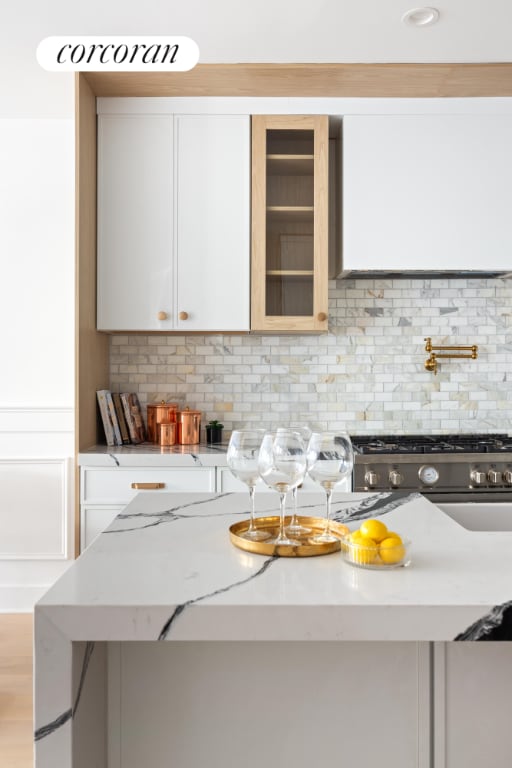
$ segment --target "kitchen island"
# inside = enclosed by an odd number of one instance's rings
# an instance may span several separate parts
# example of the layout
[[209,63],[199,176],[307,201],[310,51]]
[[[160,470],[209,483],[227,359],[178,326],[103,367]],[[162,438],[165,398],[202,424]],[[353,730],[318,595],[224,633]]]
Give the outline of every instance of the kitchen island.
[[[459,702],[465,702],[465,724],[480,716],[465,667],[475,670],[475,659],[447,649],[476,647],[472,644],[445,642],[479,635],[487,617],[499,622],[499,610],[512,596],[512,533],[469,532],[418,494],[384,493],[336,494],[332,503],[336,519],[355,529],[364,518],[381,516],[386,524],[412,541],[411,566],[382,572],[348,565],[339,553],[313,558],[273,558],[240,551],[229,542],[228,527],[248,514],[248,496],[241,494],[139,494],[36,606],[36,768],[102,766],[171,765],[180,768],[229,765],[310,765],[312,760],[339,760],[342,747],[349,765],[379,760],[380,766],[454,768],[477,765],[478,751],[470,740],[464,753],[456,739]],[[511,677],[509,643],[477,644],[479,660],[500,664],[502,685]],[[303,514],[323,516],[324,495],[298,492]],[[257,498],[258,513],[277,514],[277,495],[260,493]],[[466,690],[459,696],[455,677],[464,677]],[[500,698],[509,688],[495,696],[499,728]],[[482,680],[475,676],[475,690],[482,691]],[[372,722],[373,736],[368,738],[368,722]]]

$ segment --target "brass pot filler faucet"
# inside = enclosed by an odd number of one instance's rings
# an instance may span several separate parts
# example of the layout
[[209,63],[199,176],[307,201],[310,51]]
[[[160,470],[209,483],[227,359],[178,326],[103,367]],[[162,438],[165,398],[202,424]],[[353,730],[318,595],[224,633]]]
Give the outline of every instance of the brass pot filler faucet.
[[[477,359],[478,353],[478,345],[454,346],[445,346],[447,345],[433,346],[431,339],[432,338],[428,337],[424,339],[426,340],[425,351],[429,353],[429,356],[425,362],[425,367],[428,371],[432,371],[437,374],[438,363],[436,362],[441,358],[462,358]],[[469,354],[440,354],[437,352],[432,351],[435,350],[449,351],[456,350],[465,350],[469,351]]]

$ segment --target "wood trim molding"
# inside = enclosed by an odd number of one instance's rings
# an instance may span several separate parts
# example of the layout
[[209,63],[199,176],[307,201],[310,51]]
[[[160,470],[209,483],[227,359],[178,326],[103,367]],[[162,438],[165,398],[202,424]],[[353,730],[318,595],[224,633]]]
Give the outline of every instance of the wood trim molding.
[[[96,98],[83,74],[78,73],[75,79],[76,178],[75,183],[75,246],[76,250],[75,289],[75,452],[95,444],[97,440],[96,390],[109,387],[109,337],[96,331],[96,109]],[[79,510],[79,474],[78,469],[75,473],[75,555],[79,554],[80,519]]]
[[265,293],[266,231],[266,124],[267,117],[260,115],[253,115],[251,121],[251,248],[251,329],[261,328],[265,318]]
[[327,116],[316,115],[314,119],[314,130],[315,134],[314,149],[314,228],[314,272],[313,321],[315,329],[319,332],[327,330],[328,302],[328,232],[329,228],[328,213],[328,174],[329,152],[329,120]]
[[87,82],[95,96],[127,97],[132,96],[252,96],[343,97],[499,97],[512,96],[512,62],[498,63],[448,63],[322,64],[200,64],[188,72],[171,73],[159,72],[93,72],[79,75]]
[[76,284],[76,370],[75,374],[76,400],[76,452],[97,442],[96,390],[109,387],[108,336],[96,331],[96,99],[83,75],[78,74],[76,78]]

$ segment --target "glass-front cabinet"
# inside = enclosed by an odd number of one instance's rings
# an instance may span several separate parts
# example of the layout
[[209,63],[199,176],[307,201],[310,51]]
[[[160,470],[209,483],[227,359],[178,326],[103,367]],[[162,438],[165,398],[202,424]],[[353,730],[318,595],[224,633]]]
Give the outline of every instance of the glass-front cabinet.
[[329,133],[327,116],[277,115],[268,116],[257,115],[252,118],[252,275],[251,329],[255,331],[327,331],[328,281],[328,169]]

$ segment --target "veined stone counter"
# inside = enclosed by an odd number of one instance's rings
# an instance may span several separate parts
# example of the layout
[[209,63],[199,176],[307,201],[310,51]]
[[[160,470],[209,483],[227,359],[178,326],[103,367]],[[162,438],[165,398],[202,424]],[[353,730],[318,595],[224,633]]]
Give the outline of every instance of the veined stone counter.
[[[199,640],[451,640],[496,605],[510,599],[512,586],[512,533],[468,532],[419,494],[384,493],[370,494],[334,494],[333,509],[336,520],[349,522],[380,515],[387,525],[412,540],[412,562],[409,567],[378,571],[359,568],[344,562],[339,553],[313,558],[269,558],[239,550],[229,542],[228,527],[249,512],[248,494],[139,494],[38,603],[37,610],[46,614],[73,640],[153,640],[164,639]],[[300,507],[305,514],[324,515],[324,495],[298,492]],[[268,514],[278,514],[278,494],[257,494],[257,510]]]
[[[332,505],[335,518],[354,528],[365,518],[381,516],[389,528],[412,540],[411,566],[383,571],[367,570],[345,563],[339,553],[309,558],[279,558],[260,556],[239,550],[230,543],[228,529],[233,522],[248,516],[249,500],[244,494],[139,494],[35,606],[36,652],[36,768],[62,768],[83,763],[70,757],[80,738],[71,729],[88,676],[99,680],[107,662],[98,649],[94,667],[94,646],[108,646],[101,641],[153,641],[156,648],[172,641],[222,641],[228,644],[233,641],[279,641],[310,641],[318,650],[318,641],[328,645],[342,641],[411,641],[450,641],[462,637],[473,640],[487,621],[500,623],[500,606],[512,597],[512,533],[469,532],[420,495],[389,493],[335,494]],[[299,504],[304,515],[324,515],[324,495],[299,492]],[[278,513],[278,494],[257,494],[258,513]],[[81,707],[100,718],[100,705]],[[87,758],[92,765],[93,756],[87,747]]]
[[215,444],[209,444],[162,446],[152,443],[147,442],[136,445],[110,446],[100,445],[93,446],[83,451],[78,454],[78,465],[82,467],[137,467],[145,465],[155,467],[181,467],[202,466],[207,467],[226,466],[227,443]]

